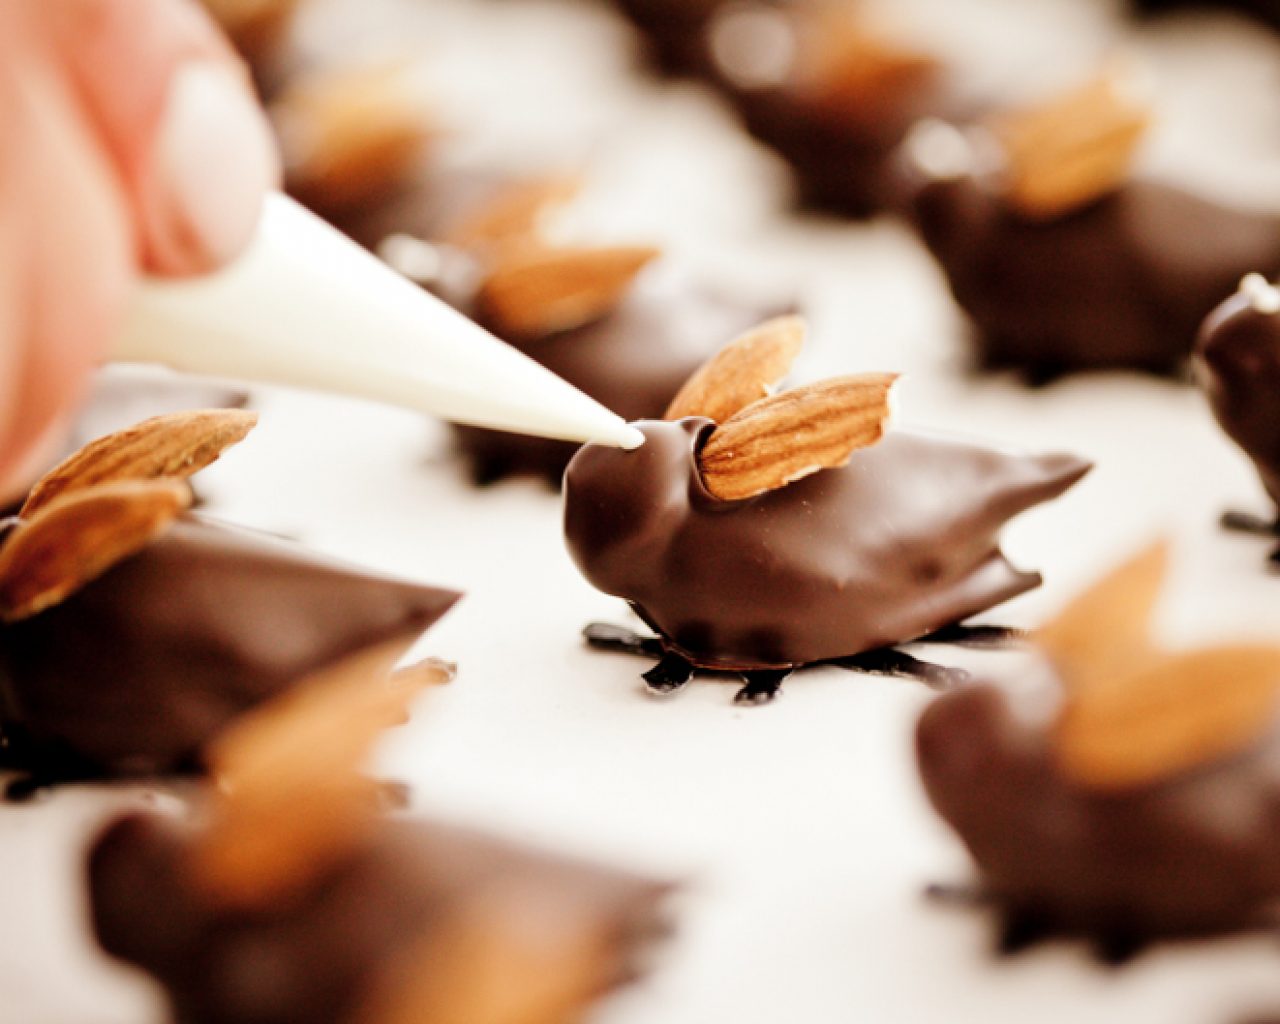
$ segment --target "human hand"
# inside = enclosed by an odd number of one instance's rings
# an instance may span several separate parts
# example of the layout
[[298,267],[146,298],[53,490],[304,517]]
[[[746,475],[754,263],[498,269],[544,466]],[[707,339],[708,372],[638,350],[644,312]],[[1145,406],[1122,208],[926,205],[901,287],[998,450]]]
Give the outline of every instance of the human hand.
[[213,270],[239,252],[255,229],[265,191],[279,179],[278,161],[265,119],[253,98],[243,69],[208,17],[192,0],[0,0],[0,487],[21,479],[63,415],[82,393],[91,370],[101,359],[123,312],[131,283],[138,274],[189,275]]

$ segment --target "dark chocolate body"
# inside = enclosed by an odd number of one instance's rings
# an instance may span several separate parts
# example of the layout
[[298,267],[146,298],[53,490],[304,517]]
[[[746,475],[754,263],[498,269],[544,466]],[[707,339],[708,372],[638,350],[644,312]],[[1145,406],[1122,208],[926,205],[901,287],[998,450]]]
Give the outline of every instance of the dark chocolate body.
[[1016,215],[999,195],[973,176],[950,180],[917,180],[907,189],[915,225],[947,275],[954,296],[973,321],[977,353],[984,366],[1014,366],[1037,378],[1075,370],[1127,368],[1163,373],[1176,370],[1190,353],[1201,321],[1247,272],[1280,270],[1280,216],[1230,209],[1170,186],[1150,181],[1133,181],[1099,201],[1054,221],[1033,222]]
[[365,572],[257,533],[187,516],[141,553],[125,560],[54,608],[0,629],[0,724],[14,748],[10,754],[25,767],[66,774],[144,774],[197,768],[201,746],[234,716],[298,682],[303,676],[366,646],[429,626],[452,606],[458,594]]
[[[153,974],[166,989],[177,1021],[191,1024],[350,1024],[375,990],[404,970],[429,971],[437,964],[405,962],[439,928],[472,900],[503,911],[523,929],[536,928],[548,944],[583,924],[604,935],[611,952],[601,968],[601,988],[626,980],[628,947],[655,929],[661,886],[637,878],[519,848],[469,832],[425,823],[391,822],[308,888],[275,906],[251,912],[218,908],[193,884],[187,864],[190,837],[175,825],[154,818],[132,817],[112,825],[92,851],[88,868],[94,926],[100,943],[110,953]],[[471,1020],[464,1007],[430,1020]]]
[[917,728],[918,757],[925,788],[936,809],[960,835],[981,869],[984,887],[1012,913],[1030,916],[1048,928],[1110,939],[1144,940],[1161,936],[1218,932],[1258,925],[1280,898],[1280,757],[1274,734],[1257,747],[1239,756],[1163,782],[1117,793],[1093,790],[1065,778],[1055,759],[1050,722],[1023,721],[1011,709],[1008,696],[993,685],[981,685],[946,695],[927,708]]
[[[701,286],[683,274],[665,273],[643,272],[616,308],[590,324],[516,347],[627,420],[659,417],[685,382],[718,348],[746,330],[786,310],[757,300],[732,296]],[[478,480],[485,481],[511,474],[538,474],[557,486],[578,444],[466,427],[456,429],[460,445],[470,460]],[[475,313],[479,323],[502,335],[496,325],[486,321],[482,311],[468,310],[463,302],[464,312]]]
[[1224,430],[1252,459],[1271,498],[1280,505],[1280,313],[1261,312],[1250,297],[1243,293],[1230,297],[1210,315],[1203,326],[1196,348],[1199,376],[1214,413]]
[[815,474],[778,490],[741,502],[722,502],[704,491],[696,465],[696,449],[713,425],[702,418],[673,423],[640,423],[648,442],[632,454],[589,444],[577,455],[566,473],[565,522],[569,551],[586,578],[600,590],[627,599],[670,646],[699,665],[737,669],[784,667],[838,658],[916,638],[987,609],[1039,585],[1039,574],[1014,570],[999,550],[996,533],[1009,518],[1066,490],[1086,472],[1089,464],[1070,455],[1019,456],[899,431],[854,454],[848,466]]

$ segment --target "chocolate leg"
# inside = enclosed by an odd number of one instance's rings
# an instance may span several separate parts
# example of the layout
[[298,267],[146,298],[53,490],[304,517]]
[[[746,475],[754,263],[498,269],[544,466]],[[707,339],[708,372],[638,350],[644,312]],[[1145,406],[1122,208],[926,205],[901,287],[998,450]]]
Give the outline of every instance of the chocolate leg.
[[1240,532],[1269,537],[1280,536],[1280,519],[1271,519],[1251,513],[1236,511],[1226,511],[1220,518],[1220,524],[1223,529],[1234,532]]
[[888,676],[918,680],[937,689],[950,689],[969,681],[971,677],[967,671],[924,661],[894,648],[881,648],[829,662],[841,667],[874,675]]
[[916,643],[946,644],[981,649],[1002,649],[1025,639],[1029,636],[1029,631],[1017,628],[989,625],[967,625],[958,623],[949,625],[919,638]]
[[1113,932],[1099,938],[1095,944],[1095,951],[1099,960],[1109,966],[1117,967],[1126,964],[1142,951],[1145,945],[1144,941],[1124,932]]
[[583,628],[583,635],[589,646],[596,649],[649,657],[662,658],[664,653],[660,640],[655,637],[645,637],[627,628],[606,623],[592,623]]
[[682,656],[673,652],[668,652],[662,656],[661,662],[641,675],[651,693],[665,696],[684,686],[694,674],[694,665]]
[[1047,920],[1040,914],[1025,910],[1008,910],[1001,924],[1001,929],[997,942],[998,951],[1003,955],[1012,955],[1023,951],[1043,940],[1051,934],[1052,930]]
[[486,487],[494,484],[511,475],[513,467],[509,459],[494,456],[492,457],[474,457],[470,467],[470,474],[473,484],[479,487]]
[[772,702],[780,693],[781,684],[791,673],[791,669],[778,669],[747,672],[742,673],[745,684],[735,695],[734,703],[739,704],[760,705]]

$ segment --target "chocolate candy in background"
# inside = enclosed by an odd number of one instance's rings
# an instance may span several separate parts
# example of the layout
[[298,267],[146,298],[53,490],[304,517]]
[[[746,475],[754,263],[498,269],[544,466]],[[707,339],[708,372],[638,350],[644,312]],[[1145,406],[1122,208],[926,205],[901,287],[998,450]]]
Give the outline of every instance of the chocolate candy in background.
[[1280,506],[1280,293],[1258,275],[1248,275],[1237,293],[1224,301],[1205,321],[1196,344],[1196,369],[1215,416],[1223,429],[1252,459],[1271,498]]
[[926,791],[936,810],[958,833],[981,870],[983,889],[1001,905],[1010,931],[1029,939],[1035,931],[1076,933],[1098,940],[1106,951],[1119,954],[1155,937],[1219,933],[1275,923],[1271,911],[1280,897],[1280,780],[1277,739],[1274,729],[1249,749],[1173,778],[1116,792],[1092,789],[1065,776],[1054,754],[1052,714],[1039,718],[1024,713],[1027,702],[994,685],[981,684],[942,696],[923,712],[917,735],[919,765]]
[[1132,179],[1103,197],[1059,219],[1029,220],[1010,207],[997,184],[978,171],[935,175],[915,156],[909,139],[901,160],[903,193],[914,225],[946,274],[953,296],[972,321],[972,345],[983,368],[1015,368],[1036,382],[1074,371],[1123,368],[1162,373],[1177,372],[1191,353],[1201,321],[1247,272],[1280,270],[1280,215],[1234,209],[1165,183]]
[[329,216],[335,226],[366,248],[376,252],[387,239],[400,235],[436,242],[448,240],[471,216],[484,210],[490,202],[501,197],[527,177],[498,166],[454,160],[446,153],[429,160],[402,186],[372,201]]
[[[721,290],[700,283],[680,267],[661,263],[643,269],[612,308],[585,324],[540,338],[517,338],[472,296],[452,294],[452,301],[467,315],[628,421],[660,416],[690,375],[723,343],[771,316],[787,311],[784,303],[771,304],[757,296]],[[579,446],[573,443],[460,426],[455,433],[478,482],[489,482],[513,474],[539,475],[558,488],[565,469]]]
[[6,741],[5,762],[52,779],[199,770],[201,746],[236,715],[289,687],[306,674],[365,647],[434,623],[459,597],[458,593],[387,577],[317,555],[267,535],[186,515],[154,542],[44,612],[0,627],[0,728]]
[[662,639],[664,645],[699,666],[740,670],[776,669],[839,658],[917,638],[995,606],[1040,584],[1039,574],[1012,568],[999,549],[996,533],[1014,515],[1063,493],[1089,470],[1089,463],[1070,455],[1023,456],[893,429],[872,446],[855,451],[846,466],[822,471],[751,499],[727,503],[707,493],[702,483],[696,455],[714,425],[707,419],[690,418],[675,422],[641,422],[647,443],[633,453],[588,444],[575,457],[565,475],[565,533],[570,554],[589,582],[602,591],[626,599]]
[[889,206],[892,193],[891,157],[912,126],[925,116],[967,121],[980,107],[976,99],[962,95],[952,74],[932,57],[881,38],[857,21],[851,9],[832,8],[821,3],[723,4],[704,30],[712,77],[742,116],[750,133],[777,151],[793,168],[802,203],[853,217],[869,216]]
[[[88,866],[93,922],[98,940],[109,953],[150,973],[164,986],[176,1018],[188,1024],[379,1024],[380,1017],[365,1012],[380,993],[416,975],[416,989],[438,981],[439,999],[414,1020],[568,1020],[585,1004],[631,978],[637,967],[632,954],[664,927],[659,905],[668,888],[648,880],[538,852],[444,825],[388,821],[304,889],[265,907],[239,911],[218,905],[194,884],[189,865],[193,838],[175,823],[139,815],[115,823],[95,843]],[[518,942],[534,945],[543,970],[534,976],[514,957],[477,968],[468,958],[487,937],[470,931],[477,924],[511,931]],[[492,997],[499,992],[511,1016],[489,1015],[459,999]],[[561,1016],[538,1001],[552,999]]]

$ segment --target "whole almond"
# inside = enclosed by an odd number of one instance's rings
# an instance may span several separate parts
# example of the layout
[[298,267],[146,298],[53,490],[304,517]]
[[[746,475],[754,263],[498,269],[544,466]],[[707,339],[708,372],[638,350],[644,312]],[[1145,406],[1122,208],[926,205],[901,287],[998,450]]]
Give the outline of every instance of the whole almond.
[[1137,93],[1128,70],[1118,65],[1086,85],[1037,108],[992,120],[991,126],[1006,155],[1007,198],[1011,205],[1027,219],[1040,220],[1058,218],[1085,206],[1117,188],[1127,177],[1136,152],[1151,123],[1150,109]]
[[438,132],[413,79],[411,68],[399,60],[369,66],[332,70],[299,80],[272,105],[270,113],[280,139],[288,184],[306,203],[327,210],[345,210],[385,196],[405,181]]
[[19,515],[27,519],[66,495],[107,482],[159,478],[185,479],[214,462],[226,449],[242,440],[257,423],[257,414],[242,410],[218,409],[179,412],[156,417],[89,443],[50,471],[32,488]]
[[1277,703],[1280,698],[1280,649],[1259,646],[1205,650],[1153,660],[1134,675],[1111,686],[1086,688],[1070,697],[1059,723],[1056,737],[1058,760],[1064,772],[1082,785],[1101,790],[1121,790],[1163,781],[1248,748],[1276,724]]
[[361,839],[375,820],[378,785],[359,770],[384,731],[405,721],[412,701],[424,689],[452,679],[453,667],[441,661],[420,662],[404,671],[391,672],[395,663],[418,636],[414,633],[360,652],[299,682],[283,695],[243,716],[211,744],[206,757],[220,788],[212,823],[198,851],[196,866],[202,886],[226,905],[251,907],[306,884]]
[[850,10],[849,4],[815,4],[801,27],[801,45],[794,76],[796,86],[814,101],[828,107],[834,117],[873,126],[938,77],[943,67],[937,57],[908,48],[872,26],[864,16]]
[[550,248],[533,247],[507,254],[490,271],[476,299],[481,316],[501,334],[516,340],[536,340],[584,325],[609,313],[618,305],[640,271],[661,253],[652,247],[587,248]]
[[664,419],[671,420],[700,415],[721,424],[750,404],[769,395],[790,370],[803,345],[807,325],[802,317],[792,315],[772,319],[742,334],[714,356],[690,377],[667,408]]
[[536,235],[541,220],[549,211],[570,201],[583,189],[582,178],[570,176],[557,176],[516,183],[508,187],[457,222],[444,236],[443,241],[457,247],[473,249],[489,247]]
[[74,492],[40,509],[34,516],[21,522],[0,544],[0,618],[9,623],[28,618],[60,602],[125,559],[143,549],[172,523],[191,503],[191,490],[185,482],[166,479],[113,481]]
[[1051,658],[1069,691],[1118,685],[1154,658],[1150,621],[1169,568],[1169,544],[1163,542],[1150,546],[1084,591],[1035,635],[1038,643]]
[[619,936],[600,926],[589,904],[580,909],[559,907],[553,928],[528,927],[528,923],[546,920],[547,905],[518,881],[499,881],[469,899],[451,901],[441,912],[429,933],[387,970],[354,1019],[354,1024],[421,1024],[432,1020],[465,1024],[564,1024],[581,1019],[583,1009],[616,982]]
[[740,500],[780,488],[818,471],[844,465],[855,450],[879,441],[890,414],[889,394],[897,374],[866,374],[836,378],[788,391],[754,402],[730,418],[712,433],[698,456],[704,484],[710,493],[724,500]]

